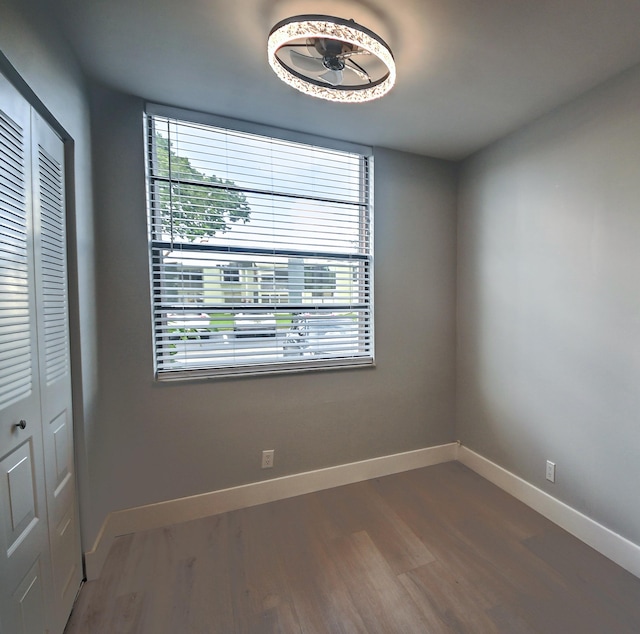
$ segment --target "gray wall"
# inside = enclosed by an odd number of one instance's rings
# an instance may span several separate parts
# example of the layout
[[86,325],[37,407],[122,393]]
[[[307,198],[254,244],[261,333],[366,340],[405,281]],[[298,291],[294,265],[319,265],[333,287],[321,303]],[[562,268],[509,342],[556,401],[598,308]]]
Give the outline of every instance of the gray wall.
[[[640,534],[640,284],[640,69],[623,75],[465,162],[462,172],[459,209],[458,406],[457,433],[465,444],[638,544]],[[557,462],[557,482],[553,486],[544,479],[546,458]]]
[[[153,375],[145,202],[142,122],[143,102],[96,86],[92,93],[92,105],[99,284],[100,388],[98,441],[90,458],[95,471],[94,502],[100,518],[112,510],[209,491],[260,480],[453,441],[455,333],[455,168],[448,163],[385,150],[375,152],[375,236],[376,368],[228,380],[154,384]],[[275,468],[266,472],[259,468],[261,449],[275,448]]]
[[76,431],[76,449],[81,495],[83,544],[88,546],[98,525],[91,513],[91,479],[87,455],[93,441],[94,412],[97,390],[97,349],[94,306],[95,301],[93,215],[91,179],[91,151],[88,101],[84,80],[75,60],[64,42],[51,27],[53,19],[29,0],[0,0],[0,50],[40,101],[44,103],[50,114],[73,140],[72,146],[67,145],[71,168],[67,176],[71,183],[67,193],[71,213],[68,219],[70,286],[70,315],[74,380],[74,412]]

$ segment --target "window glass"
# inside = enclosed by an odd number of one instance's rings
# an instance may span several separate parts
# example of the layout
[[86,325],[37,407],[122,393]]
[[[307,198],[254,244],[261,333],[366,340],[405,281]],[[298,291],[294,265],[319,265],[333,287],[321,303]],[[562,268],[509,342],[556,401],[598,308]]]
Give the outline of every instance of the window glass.
[[373,363],[372,238],[368,156],[154,115],[147,115],[147,173],[156,376],[160,379],[287,371]]

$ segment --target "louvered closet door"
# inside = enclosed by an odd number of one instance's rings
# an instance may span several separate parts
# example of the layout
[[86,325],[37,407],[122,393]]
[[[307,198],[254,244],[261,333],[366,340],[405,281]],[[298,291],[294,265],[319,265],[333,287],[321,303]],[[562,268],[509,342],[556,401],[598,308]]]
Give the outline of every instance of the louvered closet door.
[[52,615],[50,567],[40,404],[34,270],[31,211],[32,195],[30,136],[30,108],[13,87],[0,75],[0,631],[7,634],[41,634],[46,631]]
[[32,140],[34,240],[39,361],[39,376],[43,433],[46,490],[55,610],[55,626],[51,631],[62,632],[72,607],[82,576],[74,464],[68,312],[67,271],[66,257],[64,147],[63,142],[40,116],[32,111]]

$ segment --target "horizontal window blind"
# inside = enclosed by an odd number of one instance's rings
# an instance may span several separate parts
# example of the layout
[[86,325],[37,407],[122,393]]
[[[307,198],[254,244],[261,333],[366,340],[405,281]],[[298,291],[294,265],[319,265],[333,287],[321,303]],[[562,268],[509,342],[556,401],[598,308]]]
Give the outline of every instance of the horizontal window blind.
[[369,164],[368,156],[148,114],[147,119],[148,159],[148,194],[156,374],[159,379],[182,378],[299,370],[373,363],[372,246]]

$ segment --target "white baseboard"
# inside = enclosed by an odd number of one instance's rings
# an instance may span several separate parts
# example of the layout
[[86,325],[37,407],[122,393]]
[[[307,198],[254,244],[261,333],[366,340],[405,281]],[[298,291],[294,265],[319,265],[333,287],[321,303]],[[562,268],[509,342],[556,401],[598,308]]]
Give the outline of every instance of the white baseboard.
[[456,457],[460,462],[576,537],[636,576],[640,578],[640,546],[621,536],[510,472],[464,446],[460,446]]
[[189,497],[113,512],[108,515],[104,522],[91,551],[85,553],[85,564],[87,579],[92,580],[98,578],[111,545],[116,537],[134,532],[158,528],[238,509],[401,472],[455,460],[459,448],[456,443],[442,445],[296,474]]

